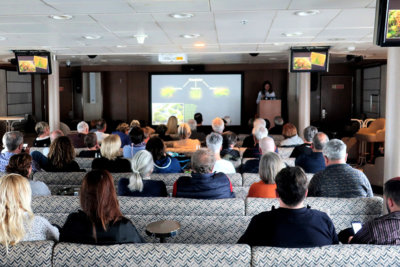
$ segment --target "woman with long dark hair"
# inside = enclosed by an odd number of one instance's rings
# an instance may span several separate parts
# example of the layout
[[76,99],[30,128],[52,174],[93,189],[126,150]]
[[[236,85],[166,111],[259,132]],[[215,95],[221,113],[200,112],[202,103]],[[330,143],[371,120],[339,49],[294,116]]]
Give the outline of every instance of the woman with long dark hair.
[[107,170],[94,170],[87,173],[83,180],[80,195],[80,201],[82,210],[69,215],[60,233],[60,241],[67,242],[94,244],[109,244],[132,243],[142,243],[143,241],[132,222],[123,216],[120,210],[112,176]]
[[261,100],[271,100],[276,99],[276,96],[274,90],[272,89],[272,85],[270,81],[269,82],[268,80],[264,82],[261,90],[259,91],[258,96],[256,102],[258,105]]

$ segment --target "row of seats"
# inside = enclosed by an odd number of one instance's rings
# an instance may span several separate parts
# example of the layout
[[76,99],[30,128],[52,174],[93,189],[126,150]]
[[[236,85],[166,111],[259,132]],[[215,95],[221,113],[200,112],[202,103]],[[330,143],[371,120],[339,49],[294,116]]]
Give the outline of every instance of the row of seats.
[[[79,172],[36,172],[33,176],[33,180],[37,181],[41,181],[48,185],[48,186],[53,195],[55,195],[61,190],[68,187],[80,188],[85,173]],[[237,173],[233,174],[227,174],[231,182],[237,198],[246,198],[250,187],[254,182],[258,182],[260,179],[258,174],[246,173],[241,174]],[[184,175],[189,175],[191,174],[177,173],[169,173],[167,174],[152,174],[150,178],[154,180],[161,180],[166,184],[168,192],[172,192],[172,187],[175,181],[180,177]],[[132,173],[112,173],[112,175],[117,189],[119,178],[129,178]],[[307,174],[307,178],[310,180],[314,174]]]
[[[261,212],[271,210],[273,206],[279,207],[278,199],[248,198],[244,200],[239,199],[203,200],[196,199],[119,197],[121,212],[132,221],[146,242],[157,242],[158,240],[145,234],[145,228],[149,223],[160,220],[177,220],[181,225],[178,235],[168,239],[168,242],[175,243],[200,244],[234,244],[245,231],[252,217]],[[331,218],[338,232],[351,226],[351,221],[358,221],[365,222],[381,215],[383,208],[383,199],[379,197],[371,198],[354,198],[350,199],[336,198],[307,198],[305,204],[312,208],[326,212]],[[32,202],[33,212],[48,219],[53,224],[63,226],[69,213],[77,211],[80,207],[79,198],[75,196],[48,196],[44,197],[33,197]]]
[[257,267],[266,266],[329,266],[333,267],[350,266],[397,266],[400,259],[400,250],[398,246],[387,245],[383,246],[373,245],[333,245],[321,247],[307,248],[252,247],[240,244],[235,245],[217,244],[206,245],[202,244],[126,244],[106,246],[102,246],[66,243],[55,243],[51,241],[38,241],[34,242],[22,242],[9,248],[8,255],[5,248],[0,249],[0,266],[19,267],[28,266],[32,267],[47,266],[102,266],[106,267],[111,266],[117,267],[130,266],[173,266],[177,267],[184,266],[236,266],[240,267],[249,266]]

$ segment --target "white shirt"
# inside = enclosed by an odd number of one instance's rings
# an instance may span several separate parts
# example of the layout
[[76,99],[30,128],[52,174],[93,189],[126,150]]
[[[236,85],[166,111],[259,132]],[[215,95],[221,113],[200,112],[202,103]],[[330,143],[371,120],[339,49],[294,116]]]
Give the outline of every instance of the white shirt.
[[304,143],[303,139],[301,138],[297,135],[294,136],[286,139],[285,139],[281,141],[280,146],[295,146],[300,145]]
[[101,144],[104,138],[108,137],[110,135],[103,132],[97,131],[94,133],[96,134],[98,143]]
[[215,172],[230,173],[236,173],[236,171],[232,163],[229,161],[222,159],[221,160],[217,160],[215,163],[213,171]]
[[262,93],[261,90],[258,94],[258,96],[256,102],[258,105],[260,101],[263,100],[267,99],[268,98],[276,98],[275,92],[274,91],[271,93],[270,94],[267,90],[265,97],[263,99],[262,94]]

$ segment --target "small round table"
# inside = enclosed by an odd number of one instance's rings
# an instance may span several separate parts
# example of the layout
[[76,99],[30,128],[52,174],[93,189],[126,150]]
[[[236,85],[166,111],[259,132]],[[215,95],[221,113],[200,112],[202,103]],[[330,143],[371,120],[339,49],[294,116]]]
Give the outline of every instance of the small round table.
[[153,222],[147,225],[146,230],[146,234],[150,236],[154,236],[155,237],[160,238],[160,243],[165,243],[165,239],[168,237],[176,236],[180,227],[180,226],[179,222],[174,221],[170,220],[163,220],[159,221]]

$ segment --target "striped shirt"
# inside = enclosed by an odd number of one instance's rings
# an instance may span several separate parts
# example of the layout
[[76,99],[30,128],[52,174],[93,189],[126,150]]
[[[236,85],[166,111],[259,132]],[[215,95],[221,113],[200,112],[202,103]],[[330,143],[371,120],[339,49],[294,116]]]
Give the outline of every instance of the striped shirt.
[[400,245],[400,210],[374,219],[365,223],[361,229],[354,236],[350,243],[359,244],[365,244],[388,245]]

